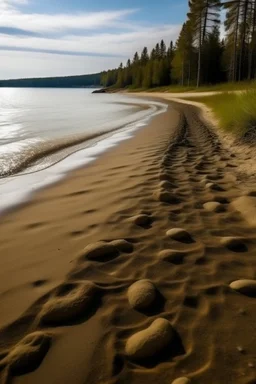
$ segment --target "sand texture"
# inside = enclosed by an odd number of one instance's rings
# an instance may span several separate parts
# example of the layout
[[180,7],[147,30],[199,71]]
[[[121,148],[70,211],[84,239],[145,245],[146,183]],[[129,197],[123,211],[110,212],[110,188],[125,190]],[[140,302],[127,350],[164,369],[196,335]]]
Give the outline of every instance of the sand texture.
[[188,384],[256,384],[256,227],[255,214],[256,184],[254,175],[240,171],[245,161],[244,156],[225,146],[216,131],[202,120],[197,107],[171,102],[167,112],[158,116],[146,127],[140,129],[133,137],[107,152],[89,166],[72,173],[62,182],[36,194],[30,202],[0,219],[0,383],[7,384]]

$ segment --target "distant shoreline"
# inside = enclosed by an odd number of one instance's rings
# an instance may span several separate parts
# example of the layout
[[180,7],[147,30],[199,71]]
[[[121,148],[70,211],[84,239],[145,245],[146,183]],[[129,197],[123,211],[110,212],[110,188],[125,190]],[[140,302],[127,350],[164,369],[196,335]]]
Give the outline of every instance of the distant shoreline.
[[70,76],[51,77],[33,78],[28,78],[14,79],[0,80],[0,87],[18,87],[53,88],[82,88],[86,87],[92,88],[96,88],[100,87],[100,78],[101,76],[99,72],[95,74],[84,75]]

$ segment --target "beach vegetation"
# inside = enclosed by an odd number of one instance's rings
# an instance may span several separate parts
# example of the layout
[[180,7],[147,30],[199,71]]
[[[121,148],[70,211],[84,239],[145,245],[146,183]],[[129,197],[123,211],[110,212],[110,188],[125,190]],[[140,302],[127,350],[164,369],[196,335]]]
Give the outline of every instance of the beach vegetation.
[[236,93],[225,92],[209,96],[190,97],[185,99],[188,100],[204,103],[206,106],[210,107],[218,120],[220,128],[233,133],[240,137],[250,137],[249,135],[254,133],[256,128],[256,89],[252,89],[247,91]]

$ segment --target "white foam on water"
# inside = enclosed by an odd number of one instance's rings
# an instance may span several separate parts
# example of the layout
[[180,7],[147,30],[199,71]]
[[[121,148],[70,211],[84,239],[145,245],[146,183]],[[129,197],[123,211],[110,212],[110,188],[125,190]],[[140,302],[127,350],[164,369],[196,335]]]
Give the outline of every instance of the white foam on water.
[[93,161],[104,152],[116,146],[121,142],[130,138],[134,135],[135,131],[144,126],[147,125],[150,119],[155,116],[166,111],[168,107],[166,104],[158,102],[149,102],[150,107],[148,115],[137,121],[124,127],[117,131],[113,132],[106,137],[105,134],[101,139],[100,137],[88,147],[69,154],[63,159],[53,164],[49,163],[47,168],[47,159],[44,165],[44,169],[37,171],[33,171],[33,167],[25,173],[12,176],[0,179],[0,214],[13,207],[30,200],[33,194],[40,189],[53,184],[61,180],[70,172],[75,169],[88,164]]

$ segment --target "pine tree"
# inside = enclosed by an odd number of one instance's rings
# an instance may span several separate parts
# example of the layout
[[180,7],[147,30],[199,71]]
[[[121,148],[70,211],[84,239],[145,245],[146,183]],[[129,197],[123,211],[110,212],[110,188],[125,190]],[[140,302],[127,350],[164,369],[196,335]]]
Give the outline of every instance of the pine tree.
[[139,61],[139,56],[137,51],[134,55],[133,62],[133,64],[137,64]]
[[204,84],[215,84],[224,80],[224,72],[222,66],[223,46],[220,40],[220,34],[219,27],[215,26],[212,32],[208,34],[204,43],[203,49],[202,70],[202,80]]
[[152,61],[156,59],[156,52],[155,48],[153,48],[150,54],[150,60]]
[[179,37],[176,44],[175,56],[172,62],[173,68],[173,76],[181,85],[190,84],[192,69],[192,64],[194,56],[193,43],[191,27],[190,21],[183,24]]
[[157,60],[154,60],[152,70],[152,85],[156,87],[160,85],[160,64],[159,60],[155,59]]
[[237,0],[233,1],[229,1],[224,4],[224,8],[227,10],[225,23],[224,23],[227,34],[228,32],[227,41],[227,48],[231,47],[232,52],[230,56],[229,78],[233,81],[236,81],[237,77],[237,68],[238,48],[238,44],[239,22],[240,18],[241,0]]
[[158,61],[161,57],[161,54],[160,47],[159,43],[157,43],[155,49],[155,57]]
[[189,3],[190,12],[188,13],[188,17],[194,32],[194,40],[196,44],[198,51],[198,64],[197,83],[197,87],[201,86],[200,85],[201,77],[201,68],[202,50],[202,46],[205,41],[209,29],[211,30],[215,25],[219,23],[220,4],[220,0],[190,0]]
[[[233,0],[224,2],[224,7],[227,11],[225,25],[226,30],[228,34],[227,41],[227,46],[232,53],[230,55],[230,69],[229,67],[230,77],[233,81],[237,80],[241,80],[245,78],[251,78],[253,70],[253,57],[255,53],[255,41],[256,17],[255,0]],[[232,51],[230,48],[231,44],[233,47]]]
[[249,46],[249,53],[248,72],[248,80],[251,80],[253,75],[253,68],[255,68],[255,64],[256,64],[255,60],[256,56],[256,0],[252,2],[251,7],[251,20],[250,24],[251,30],[251,40]]
[[101,74],[101,85],[108,86],[124,87],[131,86],[137,88],[142,87],[147,88],[168,85],[176,82],[183,85],[198,84],[213,84],[229,79],[235,81],[247,78],[251,79],[256,77],[256,0],[224,0],[223,6],[226,12],[225,28],[227,34],[225,40],[220,41],[219,17],[220,5],[220,0],[190,0],[188,18],[183,25],[175,46],[172,41],[168,48],[163,40],[154,47],[149,55],[147,47],[143,47],[140,57],[137,51],[132,60],[128,60],[126,66],[121,63],[119,67],[113,70],[105,71]]
[[166,57],[166,46],[163,40],[161,40],[160,47],[160,56],[162,59]]
[[143,74],[142,87],[145,88],[151,88],[152,86],[152,68],[153,70],[152,62],[150,61],[148,61],[146,65],[146,67]]
[[242,21],[241,22],[241,47],[239,65],[239,73],[238,75],[239,81],[242,80],[242,79],[244,75],[244,68],[245,70],[244,61],[245,49],[246,49],[245,45],[246,39],[247,26],[248,16],[249,5],[250,1],[248,0],[243,0],[241,10]]
[[119,89],[120,88],[124,87],[124,72],[123,65],[121,62],[120,65],[118,69],[117,76],[117,80],[116,85]]
[[167,63],[169,70],[169,84],[173,83],[172,82],[172,73],[173,67],[172,63],[175,55],[175,49],[174,51],[173,41],[171,41],[170,44],[169,48],[168,48],[166,57]]
[[148,51],[147,47],[144,47],[143,51],[142,51],[140,60],[142,65],[146,65],[149,59]]
[[170,62],[171,62],[174,56],[174,51],[173,40],[172,42],[171,40],[170,45],[167,51],[167,57]]

